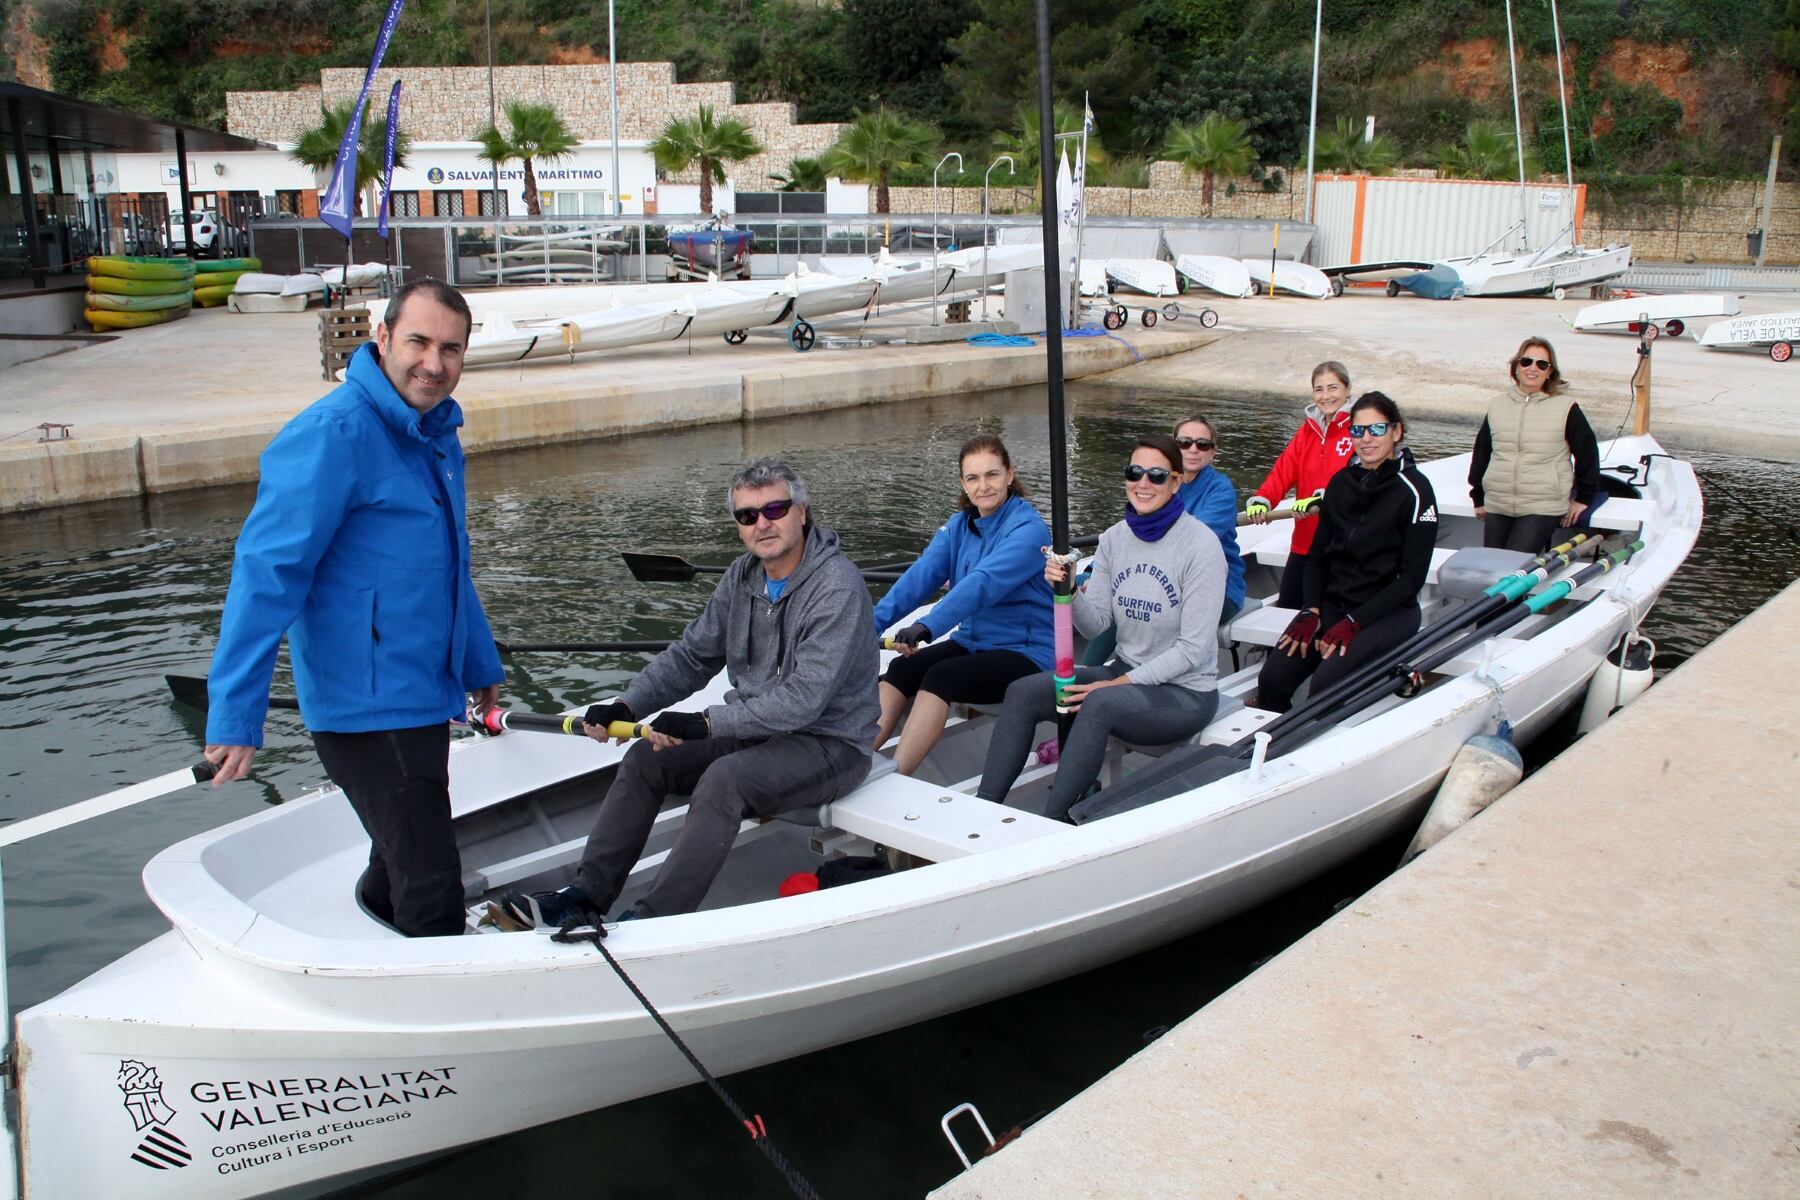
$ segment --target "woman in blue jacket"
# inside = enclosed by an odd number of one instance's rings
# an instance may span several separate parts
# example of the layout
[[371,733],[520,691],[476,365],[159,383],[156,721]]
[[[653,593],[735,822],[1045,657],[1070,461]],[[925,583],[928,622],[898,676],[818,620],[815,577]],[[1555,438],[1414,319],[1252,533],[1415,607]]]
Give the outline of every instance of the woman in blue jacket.
[[[911,774],[940,738],[952,703],[998,704],[1013,681],[1052,668],[1052,596],[1043,576],[1043,548],[1051,542],[1049,528],[1027,499],[1001,439],[982,433],[966,441],[959,456],[962,491],[957,512],[938,530],[925,550],[874,608],[875,627],[882,631],[947,587],[947,591],[924,617],[892,635],[897,656],[879,683],[880,719],[875,745],[881,747],[911,707],[894,759],[901,774]],[[948,632],[948,639],[927,645]]]

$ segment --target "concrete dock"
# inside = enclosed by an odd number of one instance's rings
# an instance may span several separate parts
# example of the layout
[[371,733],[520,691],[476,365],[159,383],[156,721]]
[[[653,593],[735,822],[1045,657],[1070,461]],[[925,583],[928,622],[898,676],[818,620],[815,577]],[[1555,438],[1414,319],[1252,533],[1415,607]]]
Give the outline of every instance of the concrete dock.
[[[216,309],[47,358],[0,369],[0,512],[251,480],[260,451],[284,421],[327,390],[319,368],[317,313],[250,315]],[[1066,377],[1190,396],[1262,393],[1298,408],[1308,396],[1310,367],[1324,358],[1347,362],[1356,390],[1386,390],[1410,413],[1478,421],[1492,395],[1506,384],[1506,363],[1528,333],[1553,338],[1574,395],[1602,437],[1618,426],[1629,406],[1637,340],[1630,337],[1573,333],[1565,324],[1587,301],[1531,298],[1437,302],[1353,292],[1335,300],[1180,298],[1185,317],[1145,331],[1135,319],[1115,335],[1065,341]],[[789,349],[777,330],[758,330],[742,348],[708,337],[635,349],[467,370],[456,394],[468,413],[463,442],[471,453],[699,424],[1043,383],[1043,349],[884,344],[929,321],[928,309],[912,308],[863,320],[855,313],[820,322],[820,346],[803,355]],[[1800,463],[1800,435],[1786,403],[1800,369],[1756,353],[1706,351],[1690,338],[1659,340],[1653,360],[1654,428],[1671,447],[1717,449]],[[1745,297],[1745,313],[1800,307],[1800,296]],[[72,440],[40,444],[35,427],[45,422],[72,426]],[[1218,328],[1206,330],[1193,317],[1206,305],[1220,315]],[[873,347],[831,349],[833,338],[881,340]]]
[[[317,312],[252,315],[211,308],[169,324],[131,331],[113,341],[0,369],[0,512],[255,480],[259,454],[286,420],[330,389],[320,367]],[[929,310],[910,308],[863,323],[857,313],[821,321],[819,345],[805,354],[790,349],[777,330],[757,331],[744,346],[729,346],[716,336],[556,360],[468,368],[455,394],[467,415],[462,444],[472,453],[653,430],[1044,383],[1043,348],[974,347],[964,342],[831,349],[832,338],[904,339],[909,328],[929,324]],[[1069,339],[1064,348],[1065,377],[1081,378],[1205,345],[1220,336],[1189,319],[1146,330],[1134,323],[1113,336]],[[68,441],[37,442],[35,427],[45,421],[73,427]]]
[[1330,1197],[1791,1198],[1800,1195],[1800,735],[1792,715],[1800,670],[1800,584],[1794,584],[1466,826],[975,1168],[932,1194],[942,1200],[1041,1200],[1045,1197]]

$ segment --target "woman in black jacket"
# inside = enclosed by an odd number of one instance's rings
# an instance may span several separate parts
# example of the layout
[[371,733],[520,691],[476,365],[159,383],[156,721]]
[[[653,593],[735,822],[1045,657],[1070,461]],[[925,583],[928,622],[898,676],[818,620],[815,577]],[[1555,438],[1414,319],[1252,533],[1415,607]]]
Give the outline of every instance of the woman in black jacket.
[[1381,392],[1367,392],[1353,403],[1350,431],[1355,457],[1328,482],[1320,507],[1319,523],[1303,578],[1303,605],[1265,661],[1259,679],[1258,707],[1277,712],[1287,711],[1299,686],[1311,676],[1315,691],[1324,689],[1363,663],[1397,646],[1420,628],[1419,593],[1426,580],[1437,531],[1436,499],[1426,478],[1399,453],[1405,428],[1397,405]]

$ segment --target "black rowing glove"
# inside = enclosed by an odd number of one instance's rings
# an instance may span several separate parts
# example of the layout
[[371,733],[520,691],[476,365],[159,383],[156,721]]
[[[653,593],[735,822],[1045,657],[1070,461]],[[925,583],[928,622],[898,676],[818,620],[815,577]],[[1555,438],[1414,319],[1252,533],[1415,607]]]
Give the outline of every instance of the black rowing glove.
[[914,648],[930,642],[933,637],[932,631],[923,623],[914,623],[899,631],[893,635],[892,640],[897,645],[903,645]]
[[682,741],[692,741],[703,740],[709,736],[708,724],[703,713],[663,712],[650,723],[654,731]]
[[586,711],[583,717],[584,724],[591,727],[604,728],[616,721],[632,722],[635,718],[629,707],[620,700],[606,703],[591,705]]

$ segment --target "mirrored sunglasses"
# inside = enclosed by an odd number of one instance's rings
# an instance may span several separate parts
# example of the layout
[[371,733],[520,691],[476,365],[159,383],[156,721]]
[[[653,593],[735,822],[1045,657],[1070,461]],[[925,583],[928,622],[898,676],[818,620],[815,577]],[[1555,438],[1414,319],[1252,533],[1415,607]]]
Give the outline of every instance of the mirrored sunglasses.
[[1382,437],[1386,435],[1391,427],[1389,422],[1378,422],[1365,425],[1349,425],[1349,433],[1352,438],[1359,438],[1366,436]]
[[787,515],[795,503],[792,499],[784,499],[767,503],[758,507],[744,507],[735,509],[732,514],[736,522],[744,527],[756,525],[759,516],[767,519],[771,522],[778,521]]

